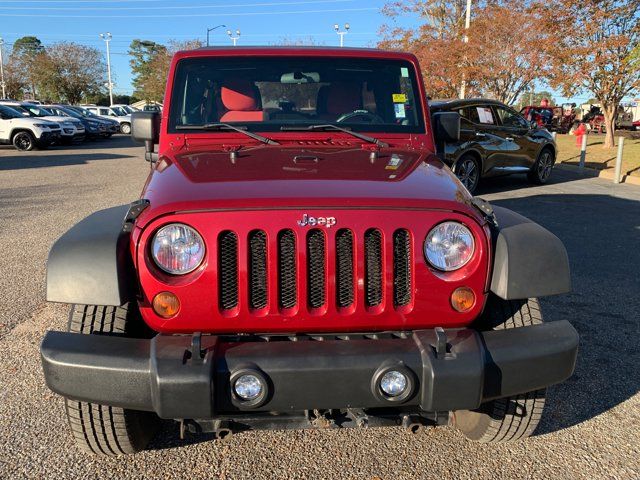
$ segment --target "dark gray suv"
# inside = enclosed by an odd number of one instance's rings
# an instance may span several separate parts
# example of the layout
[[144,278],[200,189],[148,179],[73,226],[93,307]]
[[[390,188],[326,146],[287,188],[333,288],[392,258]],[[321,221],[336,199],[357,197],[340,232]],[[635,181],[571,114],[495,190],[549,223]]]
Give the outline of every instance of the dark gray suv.
[[430,101],[430,110],[432,115],[437,112],[455,112],[460,114],[461,120],[459,142],[438,142],[437,151],[442,160],[449,165],[468,190],[473,193],[482,177],[519,173],[526,173],[531,182],[539,184],[547,183],[555,162],[557,151],[555,142],[550,132],[527,120],[514,110],[497,100],[477,99],[436,100]]

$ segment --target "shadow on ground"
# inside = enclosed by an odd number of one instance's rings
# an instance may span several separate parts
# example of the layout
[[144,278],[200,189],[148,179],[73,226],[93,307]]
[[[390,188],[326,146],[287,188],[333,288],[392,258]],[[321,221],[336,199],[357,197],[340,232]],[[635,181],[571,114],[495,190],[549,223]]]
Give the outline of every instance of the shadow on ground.
[[87,164],[89,161],[102,160],[112,160],[124,158],[135,158],[129,155],[105,153],[70,153],[52,154],[37,156],[32,155],[0,157],[0,171],[7,170],[15,170],[37,168],[63,166]]
[[550,321],[564,319],[570,320],[580,333],[580,347],[576,373],[568,381],[551,389],[549,401],[538,434],[548,433],[581,423],[606,411],[634,396],[640,389],[640,275],[640,202],[606,195],[560,195],[538,195],[521,198],[498,200],[491,203],[514,210],[541,224],[561,238],[569,254],[572,272],[573,290],[571,294],[541,299],[544,315]]

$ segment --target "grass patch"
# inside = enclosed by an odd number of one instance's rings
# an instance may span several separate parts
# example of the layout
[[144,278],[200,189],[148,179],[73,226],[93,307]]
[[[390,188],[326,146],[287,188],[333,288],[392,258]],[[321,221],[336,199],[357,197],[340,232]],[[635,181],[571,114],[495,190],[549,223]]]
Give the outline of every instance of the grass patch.
[[[590,134],[587,138],[587,147],[585,165],[586,167],[599,170],[614,169],[617,152],[617,147],[609,149],[603,149],[604,135]],[[622,172],[625,175],[640,176],[640,138],[625,138],[624,145]],[[576,137],[572,135],[562,135],[558,134],[556,139],[558,148],[558,155],[557,162],[575,165],[579,165],[580,155],[580,149],[576,144]]]

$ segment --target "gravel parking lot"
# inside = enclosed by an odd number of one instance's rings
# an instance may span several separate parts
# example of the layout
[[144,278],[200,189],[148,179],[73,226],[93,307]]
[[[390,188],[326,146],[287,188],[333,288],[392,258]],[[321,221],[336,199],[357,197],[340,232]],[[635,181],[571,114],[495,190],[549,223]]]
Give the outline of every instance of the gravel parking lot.
[[20,153],[8,147],[0,147],[0,208],[2,212],[0,274],[0,478],[218,478],[222,479],[293,478],[333,479],[478,478],[640,478],[640,313],[640,187],[618,185],[571,170],[556,169],[549,185],[531,188],[523,177],[499,178],[484,185],[479,194],[495,203],[518,211],[553,231],[565,242],[571,260],[574,285],[573,294],[541,300],[547,320],[570,319],[581,334],[581,346],[576,373],[568,382],[550,389],[546,412],[536,436],[520,443],[491,446],[472,444],[451,428],[430,429],[413,435],[398,427],[385,429],[264,432],[239,434],[220,444],[202,436],[180,441],[176,424],[167,423],[161,436],[151,446],[152,450],[127,458],[97,458],[77,451],[66,428],[62,400],[44,386],[38,350],[45,329],[65,329],[67,306],[44,303],[45,261],[52,242],[73,224],[95,210],[137,199],[149,167],[142,157],[142,149],[121,135],[108,140],[65,149]]

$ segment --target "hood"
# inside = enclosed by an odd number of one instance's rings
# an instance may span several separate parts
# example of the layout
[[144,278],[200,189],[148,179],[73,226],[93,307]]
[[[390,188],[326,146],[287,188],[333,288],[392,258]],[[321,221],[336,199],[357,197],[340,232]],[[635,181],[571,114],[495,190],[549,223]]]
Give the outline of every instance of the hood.
[[62,122],[71,123],[82,123],[78,120],[70,117],[58,116],[52,116],[46,115],[48,116],[36,117],[31,117],[37,120],[39,119],[57,123],[64,123]]
[[358,147],[328,148],[305,148],[274,146],[262,146],[242,149],[234,157],[227,151],[193,151],[161,156],[156,168],[149,177],[142,196],[150,201],[150,205],[137,220],[141,225],[160,215],[189,210],[297,208],[321,207],[382,209],[389,208],[447,209],[478,217],[478,211],[470,205],[471,196],[450,171],[436,156],[415,150],[384,148],[373,161],[370,152]]

